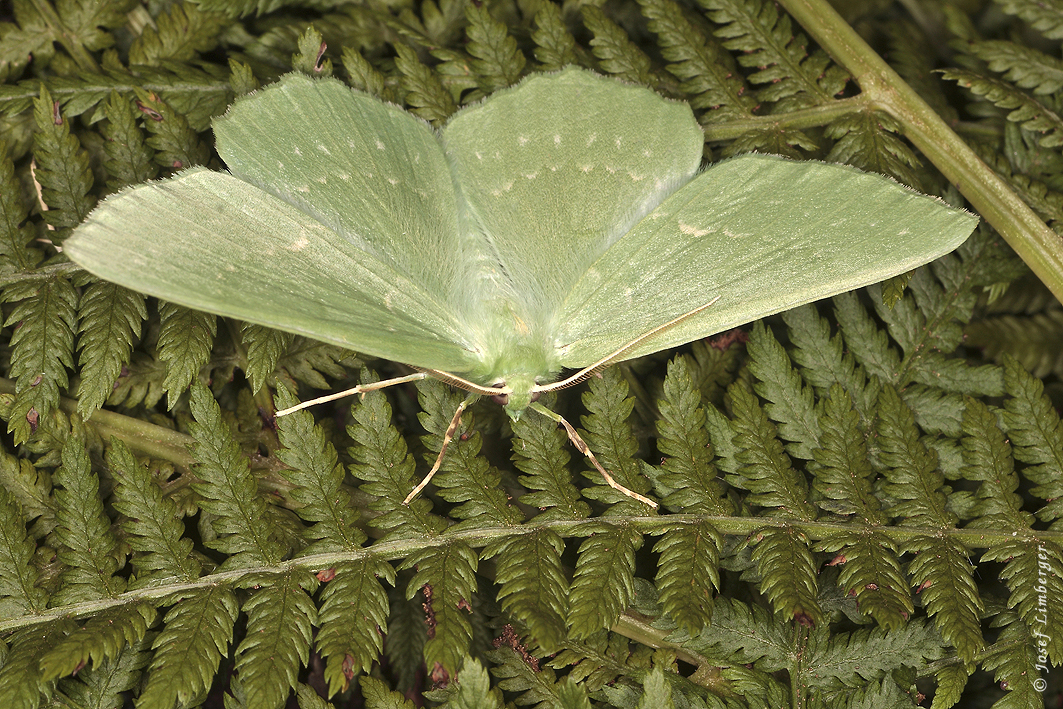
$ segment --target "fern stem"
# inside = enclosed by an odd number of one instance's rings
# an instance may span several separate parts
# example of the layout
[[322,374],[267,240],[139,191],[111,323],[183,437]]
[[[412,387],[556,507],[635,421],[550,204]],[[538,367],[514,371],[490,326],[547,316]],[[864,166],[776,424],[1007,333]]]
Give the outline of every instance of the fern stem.
[[749,133],[765,131],[772,127],[796,130],[826,126],[837,119],[874,107],[869,97],[865,93],[853,97],[837,100],[813,107],[776,114],[750,117],[713,123],[703,126],[707,142],[721,142],[734,140]]
[[1063,303],[1063,242],[1037,216],[966,144],[937,114],[843,19],[826,0],[779,0],[781,4],[835,60],[849,71],[873,105],[898,119],[903,125],[906,136],[961,192],[1000,234],[1059,300]]

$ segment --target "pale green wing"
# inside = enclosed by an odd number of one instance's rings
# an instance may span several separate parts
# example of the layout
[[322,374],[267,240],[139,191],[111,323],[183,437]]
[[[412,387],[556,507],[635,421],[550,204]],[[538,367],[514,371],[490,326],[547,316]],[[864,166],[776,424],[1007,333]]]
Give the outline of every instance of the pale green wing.
[[355,248],[371,254],[446,304],[464,295],[468,262],[476,259],[483,240],[461,240],[453,181],[438,134],[425,122],[399,108],[330,79],[316,80],[292,73],[264,91],[239,101],[214,124],[218,152],[234,176],[270,192],[326,225]]
[[719,297],[714,305],[628,350],[620,359],[632,358],[679,345],[790,308],[889,278],[935,259],[959,246],[977,226],[978,217],[906,188],[886,178],[845,166],[811,162],[793,162],[772,156],[748,155],[716,164],[663,202],[587,270],[565,300],[558,343],[562,365],[573,369],[591,365],[641,335]]
[[[481,230],[498,260],[483,264],[480,281],[498,285],[502,297],[523,311],[515,314],[552,330],[563,299],[590,264],[675,189],[686,183],[696,172],[702,156],[704,135],[686,104],[667,101],[644,87],[623,84],[573,67],[556,74],[531,76],[516,87],[495,92],[483,103],[459,112],[443,129],[445,148],[469,211],[471,227]],[[473,292],[490,294],[490,285]]]
[[182,305],[285,330],[385,358],[427,368],[465,372],[475,361],[445,303],[421,284],[374,257],[300,209],[227,174],[192,168],[170,179],[127,190],[106,199],[64,244],[64,252],[96,276]]

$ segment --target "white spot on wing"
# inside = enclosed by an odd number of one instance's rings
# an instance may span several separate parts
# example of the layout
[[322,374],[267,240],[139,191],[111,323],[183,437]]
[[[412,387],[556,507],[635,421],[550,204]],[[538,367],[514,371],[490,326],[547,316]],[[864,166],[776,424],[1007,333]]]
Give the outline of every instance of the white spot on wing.
[[622,138],[619,136],[617,136],[614,142],[615,142],[615,145],[619,150],[622,146]]
[[383,142],[377,138],[376,143],[376,148],[381,151],[385,151],[385,146]]
[[301,234],[298,239],[291,244],[288,248],[290,251],[297,252],[301,251],[309,245],[309,239],[305,236]]
[[696,237],[701,237],[710,233],[710,230],[706,229],[698,229],[697,227],[681,222],[678,225],[681,233]]
[[645,175],[640,174],[630,171],[629,170],[628,175],[633,181],[638,182],[644,179]]
[[394,186],[398,184],[399,184],[399,180],[394,178],[388,178],[387,180],[390,184]]
[[327,176],[320,176],[322,177],[317,178],[317,181],[322,184],[326,184],[327,182]]
[[560,145],[561,141],[561,136],[555,133],[554,137],[554,141],[555,145]]
[[294,154],[298,156],[301,156],[302,154],[299,148],[298,147],[294,147],[293,150]]
[[594,166],[590,164],[587,164],[580,167],[581,171],[585,173],[589,173],[593,170]]
[[594,143],[597,137],[597,133],[592,133],[588,138],[586,145],[589,146]]
[[528,173],[527,173],[523,175],[526,179],[531,180],[536,178],[538,174],[537,170],[536,172]]
[[323,144],[318,144],[317,146],[316,144],[316,149],[323,153],[327,155],[331,155],[331,154],[328,148]]
[[523,146],[529,142],[529,138],[523,135],[519,135],[517,140],[519,146]]

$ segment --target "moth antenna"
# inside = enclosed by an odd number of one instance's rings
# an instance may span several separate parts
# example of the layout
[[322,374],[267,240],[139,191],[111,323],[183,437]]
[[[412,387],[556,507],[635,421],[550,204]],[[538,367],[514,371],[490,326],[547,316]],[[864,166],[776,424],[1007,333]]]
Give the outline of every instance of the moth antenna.
[[421,380],[427,378],[428,374],[422,370],[413,374],[358,386],[347,390],[302,402],[294,406],[278,411],[274,416],[279,417],[320,404],[357,394],[361,394],[408,382]]
[[586,456],[601,475],[609,486],[627,496],[644,503],[654,509],[658,509],[658,504],[646,497],[627,488],[616,481],[597,460],[593,453],[571,424],[559,414],[534,401],[530,407],[539,413],[562,425],[565,429],[570,440],[577,449]]
[[544,392],[554,391],[572,386],[587,379],[600,369],[605,367],[612,363],[632,348],[653,336],[672,327],[714,305],[723,296],[718,296],[707,303],[672,320],[650,330],[624,345],[617,350],[591,365],[562,380],[544,385],[537,385],[533,391]]
[[513,393],[509,387],[486,387],[467,380],[454,374],[438,370],[413,367],[419,371],[426,373],[437,379],[446,383],[479,395],[490,396]]
[[440,468],[447,449],[461,420],[464,410],[480,396],[474,392],[460,403],[444,435],[440,451],[432,467],[429,472],[404,500],[402,504],[408,506],[411,502],[426,486]]

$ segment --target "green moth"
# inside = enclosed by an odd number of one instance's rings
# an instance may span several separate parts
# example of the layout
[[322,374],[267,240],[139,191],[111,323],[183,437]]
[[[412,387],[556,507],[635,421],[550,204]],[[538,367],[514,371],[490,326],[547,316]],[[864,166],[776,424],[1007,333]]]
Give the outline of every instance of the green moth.
[[[101,278],[186,306],[284,330],[413,366],[419,373],[383,384],[434,376],[478,394],[495,396],[515,420],[529,406],[560,422],[613,486],[635,496],[611,480],[565,420],[534,402],[540,393],[572,384],[600,367],[683,344],[770,314],[895,276],[949,252],[970,236],[978,218],[884,178],[844,166],[748,154],[699,171],[705,138],[689,106],[579,68],[570,68],[554,74],[536,75],[456,113],[440,132],[404,110],[330,80],[291,75],[237,103],[214,124],[218,152],[230,172],[194,168],[107,198],[63,245],[68,257]],[[562,370],[577,372],[558,382]]]

